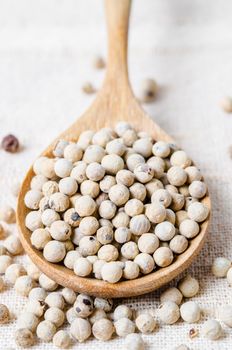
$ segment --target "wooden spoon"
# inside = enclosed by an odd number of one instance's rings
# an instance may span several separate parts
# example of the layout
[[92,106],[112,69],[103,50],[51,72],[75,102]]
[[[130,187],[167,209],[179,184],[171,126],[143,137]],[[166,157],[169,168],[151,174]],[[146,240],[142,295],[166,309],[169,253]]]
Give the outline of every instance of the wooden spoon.
[[[51,157],[53,148],[58,139],[66,139],[72,141],[76,141],[81,132],[88,129],[92,129],[96,130],[108,126],[114,126],[118,121],[123,120],[130,122],[136,129],[148,132],[156,140],[163,140],[169,142],[173,141],[170,136],[149,118],[138,103],[132,92],[128,78],[127,59],[127,40],[129,17],[131,2],[130,0],[105,0],[105,5],[108,30],[108,59],[107,70],[105,80],[102,88],[91,106],[82,117],[77,120],[73,125],[60,135],[42,154]],[[191,240],[189,247],[184,253],[177,257],[174,263],[167,267],[132,281],[124,281],[113,284],[92,278],[81,278],[75,275],[74,272],[61,265],[47,262],[39,251],[32,247],[30,240],[31,233],[25,226],[25,218],[29,210],[25,207],[24,200],[25,195],[30,187],[30,182],[34,174],[31,167],[26,175],[20,191],[17,210],[17,222],[21,235],[21,239],[24,249],[31,259],[42,272],[61,285],[71,288],[76,291],[103,297],[125,297],[141,295],[152,291],[170,281],[178,275],[190,265],[201,249],[205,240],[209,219],[204,222],[201,226],[201,230],[197,237]],[[208,195],[203,201],[210,209],[210,199]]]

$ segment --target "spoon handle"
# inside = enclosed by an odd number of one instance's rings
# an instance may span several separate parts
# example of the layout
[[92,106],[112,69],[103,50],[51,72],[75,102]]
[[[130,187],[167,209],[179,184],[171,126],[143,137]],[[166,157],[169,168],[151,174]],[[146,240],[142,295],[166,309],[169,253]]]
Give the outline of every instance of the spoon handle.
[[106,83],[109,83],[111,86],[115,84],[117,79],[122,87],[123,80],[126,85],[129,85],[128,80],[127,54],[128,38],[128,29],[129,19],[131,4],[131,0],[105,0],[105,9],[107,22],[108,36],[108,56],[106,78]]

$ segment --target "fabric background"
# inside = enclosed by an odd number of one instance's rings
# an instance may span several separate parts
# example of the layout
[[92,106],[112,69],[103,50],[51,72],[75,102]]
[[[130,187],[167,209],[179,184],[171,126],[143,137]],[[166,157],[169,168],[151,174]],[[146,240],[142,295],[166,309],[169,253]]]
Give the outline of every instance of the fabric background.
[[[129,57],[130,76],[134,90],[138,89],[142,78],[155,78],[161,88],[155,103],[144,106],[153,119],[177,140],[200,167],[208,183],[213,205],[211,228],[207,243],[199,256],[189,271],[200,280],[201,292],[195,299],[211,314],[216,314],[221,304],[232,303],[232,293],[225,280],[216,280],[209,271],[214,257],[222,255],[232,258],[231,223],[232,201],[232,161],[227,150],[231,142],[232,126],[232,117],[222,112],[218,104],[222,96],[232,93],[232,43],[231,1],[201,0],[192,1],[188,0],[134,0],[131,22]],[[103,71],[97,71],[92,68],[91,61],[95,53],[106,54],[106,34],[102,1],[92,0],[33,0],[0,0],[0,138],[10,131],[18,136],[24,148],[19,154],[11,155],[0,150],[0,198],[1,204],[7,203],[15,205],[15,200],[10,193],[10,185],[15,178],[21,180],[30,164],[49,142],[76,119],[89,105],[94,97],[83,95],[81,88],[82,83],[89,80],[99,88],[103,77]],[[185,343],[193,350],[232,350],[232,331],[225,327],[225,335],[220,341],[212,342],[206,340],[201,336],[189,341],[188,332],[192,326],[180,322],[173,326],[161,326],[153,335],[145,337],[149,349],[171,350],[178,344]],[[160,291],[148,295],[123,301],[136,309],[156,308],[158,304]],[[74,348],[91,350],[99,348],[104,350],[124,349],[124,340],[116,339],[111,342],[101,343],[91,340],[84,344],[77,344]],[[13,290],[8,288],[0,297],[1,302],[6,304],[17,315],[23,307],[25,299],[16,295]],[[9,325],[0,327],[0,349],[15,349],[14,341],[12,336],[15,326],[13,322]],[[52,344],[40,344],[35,349],[53,349]],[[201,323],[193,326],[200,329]]]

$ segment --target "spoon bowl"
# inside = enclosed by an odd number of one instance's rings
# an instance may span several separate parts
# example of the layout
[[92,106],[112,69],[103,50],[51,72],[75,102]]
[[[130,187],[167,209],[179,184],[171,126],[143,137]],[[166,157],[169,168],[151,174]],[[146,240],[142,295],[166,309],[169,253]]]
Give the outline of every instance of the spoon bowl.
[[[108,62],[106,76],[102,87],[93,103],[83,116],[81,117],[46,148],[42,155],[48,156],[52,156],[52,151],[56,143],[59,139],[63,139],[71,141],[77,141],[79,134],[85,130],[91,129],[96,131],[104,127],[111,127],[121,120],[127,121],[137,130],[148,132],[156,141],[162,140],[168,142],[173,142],[173,139],[152,120],[143,110],[134,96],[132,92],[128,78],[127,61],[127,40],[129,17],[131,4],[131,0],[105,0],[106,13],[108,30]],[[30,240],[31,232],[25,227],[25,218],[29,211],[24,204],[24,199],[25,195],[30,188],[30,183],[34,174],[32,166],[27,173],[22,185],[19,196],[17,210],[17,223],[19,228],[22,244],[26,252],[39,269],[49,277],[59,284],[77,291],[96,296],[114,298],[135,296],[144,294],[155,290],[172,280],[189,266],[199,253],[205,241],[209,222],[209,218],[202,224],[200,233],[193,239],[189,243],[189,247],[183,254],[179,255],[171,265],[139,278],[120,282],[113,284],[92,278],[85,278],[79,277],[71,270],[62,265],[50,263],[44,259],[42,253],[35,249],[32,245]],[[202,200],[210,209],[210,199],[208,195]]]

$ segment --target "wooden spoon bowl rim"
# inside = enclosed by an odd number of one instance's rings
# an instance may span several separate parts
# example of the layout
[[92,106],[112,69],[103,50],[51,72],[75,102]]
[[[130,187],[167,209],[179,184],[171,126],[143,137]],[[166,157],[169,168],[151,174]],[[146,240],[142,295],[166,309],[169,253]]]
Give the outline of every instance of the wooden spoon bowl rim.
[[[201,230],[197,236],[189,241],[189,246],[185,252],[177,256],[172,264],[164,268],[160,268],[156,271],[133,280],[126,280],[113,284],[93,278],[88,278],[78,277],[74,272],[63,265],[50,263],[46,261],[41,252],[33,247],[30,240],[31,232],[25,225],[25,218],[27,213],[31,211],[24,205],[24,199],[25,193],[30,189],[30,182],[34,174],[32,166],[28,172],[24,180],[20,191],[17,208],[17,223],[20,233],[21,242],[26,252],[39,269],[49,277],[64,287],[72,288],[73,290],[95,296],[115,298],[137,296],[153,291],[175,278],[191,264],[202,248],[206,238],[208,225],[210,220],[210,215],[201,225]],[[51,156],[51,150],[57,140],[62,138],[74,140],[74,138],[67,137],[65,132],[50,145],[42,154],[44,156]],[[211,204],[208,194],[202,201],[211,210]],[[174,141],[166,134],[165,140]]]

